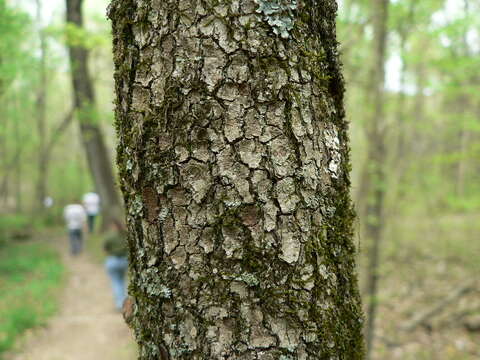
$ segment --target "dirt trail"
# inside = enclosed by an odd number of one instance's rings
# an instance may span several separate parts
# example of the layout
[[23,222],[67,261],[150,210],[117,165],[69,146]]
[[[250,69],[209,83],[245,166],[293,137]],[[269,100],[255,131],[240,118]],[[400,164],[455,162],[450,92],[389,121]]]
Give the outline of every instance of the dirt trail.
[[75,258],[71,258],[66,249],[67,239],[57,239],[67,271],[67,282],[60,299],[60,308],[58,314],[50,319],[46,327],[32,331],[21,345],[21,351],[9,355],[6,360],[136,360],[135,347],[131,333],[123,321],[121,314],[114,309],[109,280],[102,266],[93,262],[88,255],[84,253]]

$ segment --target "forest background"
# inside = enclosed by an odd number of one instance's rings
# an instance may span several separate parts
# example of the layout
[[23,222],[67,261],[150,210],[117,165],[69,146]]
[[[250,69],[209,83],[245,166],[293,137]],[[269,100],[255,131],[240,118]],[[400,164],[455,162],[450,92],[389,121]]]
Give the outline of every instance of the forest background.
[[[367,341],[372,343],[372,357],[378,359],[477,359],[480,355],[480,300],[475,281],[479,274],[480,243],[478,237],[480,226],[480,120],[479,66],[480,54],[480,0],[376,0],[344,0],[339,2],[338,37],[347,91],[346,110],[350,125],[352,164],[352,194],[357,210],[356,236],[360,282],[367,319],[366,323]],[[0,232],[12,234],[61,222],[61,212],[67,203],[80,200],[82,194],[94,189],[74,109],[67,49],[69,45],[82,45],[90,50],[90,71],[95,88],[97,109],[95,117],[114,163],[115,132],[113,126],[113,74],[110,27],[105,15],[107,1],[85,1],[85,29],[65,24],[64,5],[61,0],[0,0]],[[43,202],[45,196],[53,197],[54,205],[47,212]]]

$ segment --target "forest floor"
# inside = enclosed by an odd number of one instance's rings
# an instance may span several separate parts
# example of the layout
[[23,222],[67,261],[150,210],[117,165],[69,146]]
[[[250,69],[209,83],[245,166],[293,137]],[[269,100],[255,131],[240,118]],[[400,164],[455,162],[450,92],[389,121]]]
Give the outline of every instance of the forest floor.
[[[469,218],[463,216],[459,218],[447,217],[443,218],[400,221],[389,229],[384,245],[382,265],[380,269],[380,290],[378,295],[379,307],[376,339],[373,360],[480,360],[480,244],[477,237],[480,232],[480,223],[477,216]],[[100,262],[101,256],[100,248],[93,238],[87,240],[89,251],[74,259],[69,256],[66,236],[54,236],[50,242],[59,249],[68,274],[66,283],[60,299],[60,309],[45,327],[31,331],[6,360],[132,360],[136,358],[136,349],[131,333],[114,307],[108,278]],[[358,273],[363,274],[361,266]]]
[[480,360],[480,243],[478,239],[480,232],[479,215],[471,216],[462,215],[413,219],[401,219],[391,227],[385,238],[379,285],[378,302],[377,334],[373,360]]
[[73,258],[68,254],[67,238],[57,236],[52,241],[60,252],[67,271],[67,280],[61,295],[59,312],[52,317],[44,327],[35,329],[28,332],[15,351],[6,356],[6,360],[131,360],[136,359],[136,350],[131,332],[124,322],[122,316],[114,307],[109,280],[102,265],[95,262],[89,254],[84,253],[77,257]]

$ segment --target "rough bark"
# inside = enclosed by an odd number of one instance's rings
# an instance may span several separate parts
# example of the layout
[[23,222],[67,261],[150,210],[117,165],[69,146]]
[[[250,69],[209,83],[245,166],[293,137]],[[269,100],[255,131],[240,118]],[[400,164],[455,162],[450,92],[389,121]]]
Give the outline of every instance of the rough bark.
[[[95,96],[88,68],[88,50],[82,45],[69,43],[68,47],[69,53],[73,87],[74,93],[74,104],[80,124],[81,135],[86,153],[88,165],[97,191],[102,201],[102,211],[104,222],[107,223],[111,220],[120,217],[120,211],[121,207],[115,184],[110,158],[105,144],[96,113]],[[67,14],[66,13],[67,21],[81,28],[83,27],[82,4],[84,0],[66,0]]]
[[162,0],[152,1],[112,1],[109,11],[113,24],[116,95],[116,124],[119,137],[118,156],[122,189],[126,205],[132,278],[129,291],[134,305],[128,315],[140,348],[140,359],[359,359],[363,358],[362,317],[354,263],[355,250],[352,240],[352,222],[354,217],[349,194],[349,146],[343,104],[344,86],[337,54],[335,34],[336,1],[278,1],[280,13],[267,14],[272,1]]
[[374,36],[373,43],[375,52],[371,78],[371,96],[373,100],[374,110],[368,128],[369,147],[366,166],[364,170],[366,174],[362,179],[367,182],[365,186],[367,197],[366,203],[365,232],[369,243],[367,277],[367,292],[368,300],[366,317],[367,315],[366,329],[367,359],[370,358],[374,340],[378,290],[380,246],[385,223],[384,212],[384,201],[386,189],[386,168],[387,150],[385,145],[384,96],[386,51],[387,37],[388,32],[387,25],[389,0],[376,0],[374,6]]

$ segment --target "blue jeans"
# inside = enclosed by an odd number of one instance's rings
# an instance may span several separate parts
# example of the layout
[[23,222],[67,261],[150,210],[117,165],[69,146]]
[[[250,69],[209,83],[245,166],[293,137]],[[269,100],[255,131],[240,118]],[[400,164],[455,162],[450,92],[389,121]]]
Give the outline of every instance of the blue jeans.
[[93,233],[95,221],[96,215],[92,214],[88,214],[87,217],[87,221],[88,225],[89,233]]
[[82,230],[80,229],[69,229],[70,250],[71,254],[73,255],[77,255],[81,252],[82,248],[83,239],[82,236]]
[[126,284],[125,279],[128,266],[128,261],[126,257],[111,256],[107,256],[105,263],[106,270],[111,280],[112,288],[114,297],[115,305],[117,309],[121,309],[124,301],[126,297]]

